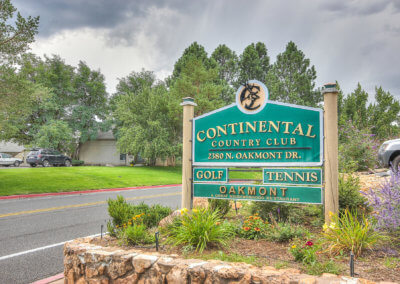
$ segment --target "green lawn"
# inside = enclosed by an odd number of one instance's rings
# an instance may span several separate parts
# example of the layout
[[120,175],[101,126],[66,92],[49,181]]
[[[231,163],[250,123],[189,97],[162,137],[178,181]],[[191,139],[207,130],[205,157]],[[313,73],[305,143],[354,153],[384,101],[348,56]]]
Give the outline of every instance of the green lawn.
[[[73,191],[96,189],[117,188],[151,185],[181,184],[181,167],[94,167],[86,166],[84,167],[60,167],[40,168],[0,169],[0,196],[22,194]],[[247,172],[230,172],[230,178],[261,178],[261,168],[259,173]]]
[[51,167],[49,168],[37,168],[3,169],[0,170],[0,196],[20,194],[39,193],[70,191],[112,188],[129,187],[147,185],[156,185],[181,184],[181,167]]

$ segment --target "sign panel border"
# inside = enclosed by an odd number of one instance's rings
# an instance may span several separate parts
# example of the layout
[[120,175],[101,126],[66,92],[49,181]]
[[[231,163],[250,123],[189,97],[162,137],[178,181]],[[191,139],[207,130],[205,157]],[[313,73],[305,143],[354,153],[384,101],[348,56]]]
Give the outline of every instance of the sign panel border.
[[[321,197],[320,202],[293,202],[289,201],[267,200],[261,200],[246,198],[234,198],[232,197],[226,198],[206,196],[196,196],[195,193],[195,186],[206,185],[210,185],[214,184],[217,186],[221,186],[221,184],[215,183],[193,183],[193,197],[209,198],[214,199],[235,200],[251,201],[262,202],[286,203],[298,204],[302,204],[323,205],[324,203],[324,189],[321,185],[321,187],[309,186],[303,186],[303,187],[308,188],[319,189]],[[266,185],[247,184],[229,183],[228,182],[227,186],[258,186],[262,187]],[[283,187],[298,188],[302,188],[302,187],[298,186],[274,185],[277,186]]]
[[274,101],[267,100],[267,104],[272,104],[307,110],[315,111],[319,112],[320,134],[320,161],[316,162],[275,162],[269,163],[243,162],[195,162],[195,144],[194,138],[196,137],[195,133],[196,127],[196,120],[206,117],[233,107],[237,107],[236,103],[233,103],[224,107],[215,110],[197,117],[193,118],[192,129],[192,165],[195,166],[225,167],[298,167],[302,166],[307,167],[315,167],[323,165],[324,157],[324,134],[323,109],[311,107],[302,106]]
[[[193,180],[192,178],[193,183],[216,183],[223,182],[227,183],[229,179],[228,175],[229,173],[228,168],[226,167],[193,167]],[[196,181],[195,179],[195,175],[194,173],[195,169],[224,169],[226,172],[226,176],[225,174],[226,180],[216,181]]]
[[[323,183],[322,178],[323,180],[322,174],[322,170],[321,168],[317,168],[291,167],[263,167],[262,169],[263,181],[262,181],[264,185],[281,185],[298,186],[302,186],[304,185],[312,187],[317,187],[321,186],[322,188]],[[320,183],[316,184],[298,183],[299,184],[291,183],[275,183],[277,182],[271,183],[266,183],[265,180],[264,170],[270,170],[268,169],[277,170],[315,170],[320,172]]]

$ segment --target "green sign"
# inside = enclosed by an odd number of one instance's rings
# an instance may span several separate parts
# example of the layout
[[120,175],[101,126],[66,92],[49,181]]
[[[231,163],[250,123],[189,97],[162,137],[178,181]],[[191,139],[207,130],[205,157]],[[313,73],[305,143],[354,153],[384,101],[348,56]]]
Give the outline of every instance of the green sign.
[[207,184],[193,183],[194,193],[194,197],[204,197],[220,199],[229,199],[242,200],[261,201],[280,202],[293,203],[303,203],[322,204],[322,191],[321,187],[293,186],[279,186],[255,185],[233,184]]
[[[193,166],[200,166],[321,166],[323,162],[323,113],[321,109],[287,104],[272,101],[268,101],[266,95],[254,95],[256,99],[250,102],[251,96],[257,89],[251,93],[244,94],[239,89],[236,103],[227,106],[195,118],[193,122]],[[258,102],[261,98],[266,99],[264,103]]]
[[193,171],[193,181],[196,182],[226,182],[228,181],[228,177],[227,168],[194,168]]
[[322,185],[321,169],[311,169],[289,168],[263,168],[263,183],[265,184],[304,185],[311,185],[318,186]]

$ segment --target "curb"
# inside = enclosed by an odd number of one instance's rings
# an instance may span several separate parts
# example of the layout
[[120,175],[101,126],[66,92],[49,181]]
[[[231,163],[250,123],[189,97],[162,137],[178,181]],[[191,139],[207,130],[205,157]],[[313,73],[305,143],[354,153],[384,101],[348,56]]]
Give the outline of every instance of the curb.
[[50,196],[69,195],[83,194],[101,192],[105,192],[120,191],[129,190],[144,189],[159,188],[175,186],[181,186],[181,184],[172,184],[168,185],[144,186],[131,187],[123,188],[118,188],[104,189],[88,190],[80,191],[62,192],[48,193],[32,194],[16,195],[4,196],[0,196],[0,200],[18,199],[31,198]]
[[56,275],[40,280],[36,281],[30,284],[47,284],[64,278],[64,273],[61,273]]

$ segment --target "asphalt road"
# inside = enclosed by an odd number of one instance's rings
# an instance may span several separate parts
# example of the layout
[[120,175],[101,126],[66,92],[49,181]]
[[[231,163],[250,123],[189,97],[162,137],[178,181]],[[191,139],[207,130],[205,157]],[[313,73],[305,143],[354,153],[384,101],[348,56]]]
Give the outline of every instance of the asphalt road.
[[106,224],[108,217],[106,199],[114,198],[118,195],[122,195],[131,203],[163,204],[174,209],[179,207],[181,200],[181,187],[165,187],[163,188],[135,189],[126,191],[104,192],[74,195],[54,196],[24,199],[0,200],[0,284],[29,283],[58,274],[63,272],[63,243],[76,238],[100,233],[101,224],[106,231]]

